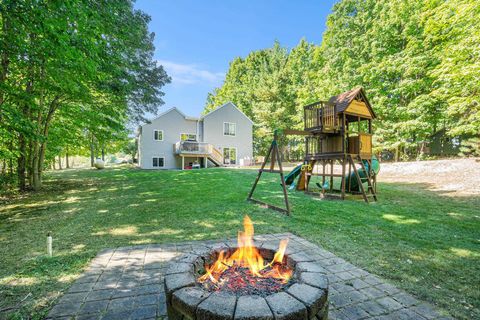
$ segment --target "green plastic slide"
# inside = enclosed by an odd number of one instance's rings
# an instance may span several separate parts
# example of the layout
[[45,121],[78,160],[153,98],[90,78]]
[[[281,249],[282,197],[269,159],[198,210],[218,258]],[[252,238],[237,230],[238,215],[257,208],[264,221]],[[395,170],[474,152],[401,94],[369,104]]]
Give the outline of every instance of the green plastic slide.
[[290,172],[285,176],[285,182],[287,185],[291,185],[294,181],[297,176],[301,173],[302,164],[301,164],[297,166]]
[[[350,176],[350,179],[347,177],[345,182],[346,190],[359,191],[359,187],[357,178],[356,177],[354,172],[352,172]],[[372,156],[371,163],[372,161],[372,169],[376,175],[378,173],[380,169],[380,164],[378,160],[375,156]],[[367,182],[367,175],[365,171],[366,170],[360,169],[359,168],[358,173],[362,182],[362,184]],[[367,171],[369,170],[369,164],[367,160],[363,160],[363,163]],[[350,190],[349,188],[349,180],[351,183]]]

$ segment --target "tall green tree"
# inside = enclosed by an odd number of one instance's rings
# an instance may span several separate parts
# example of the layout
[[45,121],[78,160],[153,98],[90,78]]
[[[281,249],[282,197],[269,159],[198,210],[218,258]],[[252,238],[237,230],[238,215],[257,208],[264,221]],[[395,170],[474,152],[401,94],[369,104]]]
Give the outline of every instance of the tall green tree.
[[281,47],[276,42],[272,48],[250,53],[245,59],[237,58],[232,62],[223,85],[210,94],[207,100],[206,111],[230,99],[255,121],[255,134],[258,144],[257,152],[265,153],[267,144],[267,136],[276,128],[302,128],[303,106],[317,100],[326,100],[331,96],[358,86],[365,88],[378,117],[374,123],[376,150],[388,149],[395,152],[398,157],[413,157],[418,155],[419,145],[440,129],[446,128],[449,135],[478,134],[480,130],[479,80],[480,76],[480,7],[475,0],[343,0],[336,3],[327,20],[327,27],[321,44],[315,45],[303,40],[295,47],[290,50]]
[[[123,131],[127,121],[139,121],[144,119],[145,112],[155,112],[162,103],[162,86],[171,80],[153,58],[153,35],[148,30],[149,17],[141,11],[134,10],[132,1],[85,0],[81,1],[71,0],[56,2],[33,0],[18,1],[6,0],[0,3],[0,36],[2,67],[0,82],[2,90],[0,116],[0,132],[14,132],[1,140],[1,151],[8,156],[17,158],[17,175],[20,189],[25,189],[28,181],[33,189],[39,189],[42,185],[42,176],[48,146],[60,150],[62,145],[68,142],[67,136],[73,136],[83,129],[94,131],[103,144]],[[48,140],[53,126],[61,126],[57,130],[69,128],[72,132],[63,139]],[[14,145],[14,150],[9,150],[8,145]]]
[[467,134],[479,135],[480,129],[480,7],[477,1],[471,0],[441,1],[426,1],[427,10],[423,13],[422,18],[425,29],[425,35],[423,45],[428,48],[438,62],[430,73],[435,80],[432,87],[431,96],[445,104],[445,121],[450,135]]

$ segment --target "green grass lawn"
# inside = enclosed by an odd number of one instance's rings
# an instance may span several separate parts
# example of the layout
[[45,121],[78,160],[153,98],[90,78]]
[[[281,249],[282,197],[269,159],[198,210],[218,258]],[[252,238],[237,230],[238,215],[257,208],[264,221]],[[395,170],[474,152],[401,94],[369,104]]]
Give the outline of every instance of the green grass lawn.
[[[367,204],[359,200],[341,201],[322,201],[302,193],[290,191],[293,216],[289,217],[244,201],[257,172],[249,170],[212,169],[193,171],[147,171],[125,168],[101,170],[70,170],[48,174],[44,191],[0,204],[0,309],[6,309],[21,303],[22,307],[12,317],[43,318],[57,297],[67,288],[99,250],[119,246],[192,240],[215,239],[235,235],[244,214],[249,214],[255,223],[256,233],[279,232],[291,232],[306,238],[357,265],[388,280],[419,298],[434,304],[458,318],[480,318],[480,198],[449,198],[427,190],[425,185],[379,183],[379,203]],[[272,199],[276,204],[281,204],[282,194],[277,175],[265,174],[266,179],[259,184],[258,197]],[[54,258],[45,257],[46,235],[50,230],[54,235]]]

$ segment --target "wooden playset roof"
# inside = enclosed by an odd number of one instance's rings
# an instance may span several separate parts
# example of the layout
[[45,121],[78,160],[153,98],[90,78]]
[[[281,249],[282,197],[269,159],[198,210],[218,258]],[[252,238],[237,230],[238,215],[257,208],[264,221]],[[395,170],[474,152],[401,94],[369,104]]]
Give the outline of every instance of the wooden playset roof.
[[372,116],[372,118],[377,118],[366,96],[365,92],[362,87],[358,87],[351,90],[342,93],[336,96],[331,97],[328,102],[336,105],[336,112],[340,113],[345,111],[354,99],[364,101]]

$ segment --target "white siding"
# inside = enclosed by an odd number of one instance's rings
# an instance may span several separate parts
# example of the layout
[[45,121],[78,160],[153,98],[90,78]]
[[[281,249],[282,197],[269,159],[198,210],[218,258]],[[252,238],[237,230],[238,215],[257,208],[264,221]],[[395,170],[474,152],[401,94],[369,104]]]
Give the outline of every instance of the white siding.
[[[204,138],[206,142],[213,144],[213,146],[223,152],[223,148],[230,148],[232,147],[237,149],[237,165],[240,165],[240,159],[251,158],[253,157],[253,125],[250,119],[248,118],[231,103],[227,103],[221,107],[209,113],[203,118],[204,126]],[[224,135],[224,122],[236,123],[236,135],[232,136]]]
[[[165,165],[162,169],[166,169],[181,168],[181,159],[174,154],[174,144],[180,140],[180,133],[186,133],[197,134],[197,121],[193,120],[186,120],[185,117],[176,109],[174,108],[152,121],[152,123],[143,125],[141,129],[142,130],[139,142],[140,161],[139,164],[142,169],[158,169],[153,166],[153,157],[165,157]],[[154,130],[163,130],[163,141],[154,141]]]
[[[223,153],[223,148],[236,148],[237,154],[236,165],[239,165],[241,159],[252,158],[253,154],[253,125],[250,119],[248,118],[230,102],[205,115],[202,120],[195,120],[187,117],[174,107],[152,121],[152,123],[143,125],[139,136],[139,166],[144,169],[160,169],[153,167],[153,157],[163,157],[165,162],[163,169],[168,169],[181,168],[181,157],[174,154],[174,144],[180,140],[180,133],[197,134],[197,141],[209,143]],[[224,122],[236,123],[236,135],[232,136],[224,135]],[[154,138],[154,130],[163,130],[163,141],[156,141]]]

